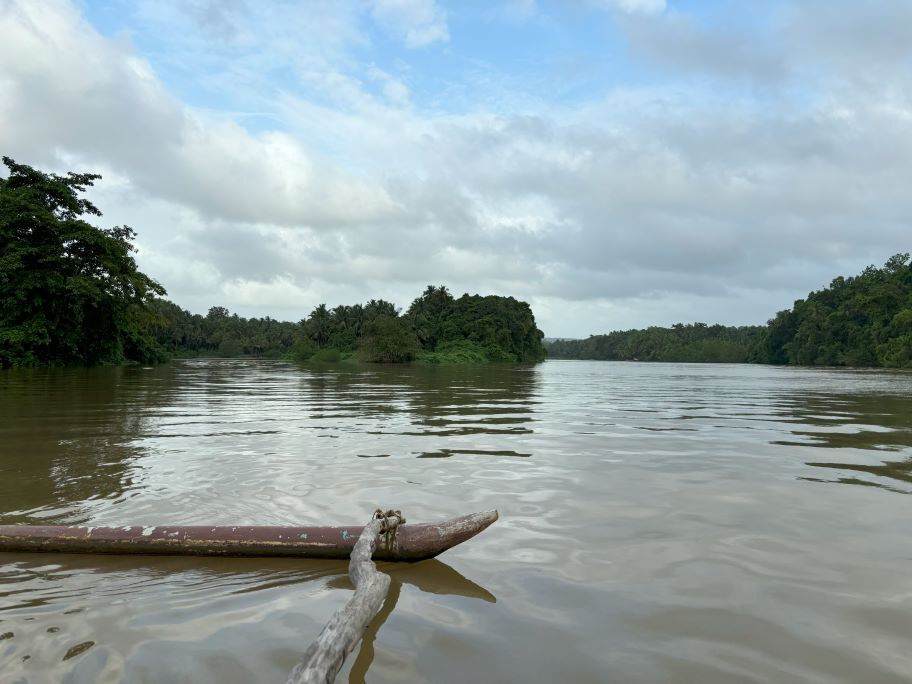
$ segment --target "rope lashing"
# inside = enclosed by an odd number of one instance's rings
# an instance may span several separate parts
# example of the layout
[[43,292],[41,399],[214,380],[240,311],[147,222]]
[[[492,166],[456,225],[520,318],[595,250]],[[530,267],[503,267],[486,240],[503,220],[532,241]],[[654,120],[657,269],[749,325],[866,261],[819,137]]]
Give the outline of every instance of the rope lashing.
[[406,520],[401,511],[390,509],[384,512],[383,510],[378,508],[373,515],[373,519],[381,520],[381,526],[380,533],[383,537],[383,542],[386,547],[391,547],[395,541],[395,534],[398,526],[405,524]]

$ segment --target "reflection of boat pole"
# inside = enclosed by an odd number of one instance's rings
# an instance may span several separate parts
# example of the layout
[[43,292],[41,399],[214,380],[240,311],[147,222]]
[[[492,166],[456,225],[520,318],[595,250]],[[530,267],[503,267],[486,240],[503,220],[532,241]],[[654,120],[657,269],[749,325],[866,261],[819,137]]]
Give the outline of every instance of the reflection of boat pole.
[[454,569],[437,559],[433,559],[414,564],[399,564],[388,567],[392,579],[387,597],[377,615],[368,627],[362,638],[361,647],[349,673],[349,684],[365,684],[365,676],[375,657],[374,643],[378,633],[396,607],[403,584],[409,584],[424,592],[436,594],[447,594],[479,599],[491,603],[496,602],[496,598],[485,589],[466,578]]
[[349,575],[355,587],[355,594],[344,607],[335,613],[289,676],[288,684],[329,684],[334,681],[347,655],[358,643],[370,623],[378,613],[388,592],[391,580],[389,576],[378,571],[371,558],[377,546],[378,536],[385,533],[387,542],[392,539],[396,529],[404,520],[400,512],[391,510],[384,514],[379,508],[362,532],[352,551],[349,566]]
[[[426,577],[421,571],[408,573],[392,582],[390,576],[378,571],[372,557],[379,544],[386,547],[395,547],[399,526],[406,522],[400,512],[390,510],[385,513],[378,509],[360,535],[351,554],[348,576],[355,588],[355,594],[346,605],[335,613],[289,676],[287,684],[331,684],[335,679],[347,655],[362,640],[362,646],[351,671],[350,682],[361,682],[374,657],[373,643],[379,630],[396,606],[403,581],[412,582],[421,589],[435,593],[447,593],[446,584],[453,584],[459,589],[455,592],[493,602],[497,600],[488,592],[471,582],[447,565],[437,562],[435,566],[441,576],[435,581]],[[496,519],[496,512],[492,512],[493,516],[484,526]],[[438,528],[440,535],[444,536],[444,529]]]
[[374,642],[379,631],[396,606],[400,595],[402,583],[398,580],[393,580],[391,584],[386,598],[379,612],[369,625],[362,638],[361,647],[351,669],[349,677],[349,684],[365,684],[365,676],[374,659]]

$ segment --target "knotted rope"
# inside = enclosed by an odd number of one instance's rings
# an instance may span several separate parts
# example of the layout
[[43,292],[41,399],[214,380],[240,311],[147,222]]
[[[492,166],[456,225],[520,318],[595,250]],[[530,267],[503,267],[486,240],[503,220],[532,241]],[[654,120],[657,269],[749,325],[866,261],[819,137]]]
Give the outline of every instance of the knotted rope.
[[378,508],[373,515],[373,520],[381,520],[380,534],[383,538],[382,543],[385,548],[394,548],[396,531],[400,525],[405,524],[406,520],[399,510],[388,509],[385,513],[382,509]]

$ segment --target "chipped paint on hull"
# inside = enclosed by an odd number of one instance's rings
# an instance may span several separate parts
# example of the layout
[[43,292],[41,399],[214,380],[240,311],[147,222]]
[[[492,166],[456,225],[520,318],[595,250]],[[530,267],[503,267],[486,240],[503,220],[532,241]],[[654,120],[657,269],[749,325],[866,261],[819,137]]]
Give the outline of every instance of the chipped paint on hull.
[[[0,526],[0,551],[177,555],[256,556],[284,556],[308,558],[348,558],[359,536],[342,527],[168,526],[108,528],[101,527],[22,526]],[[378,560],[416,561],[432,557],[476,535],[495,521],[498,516],[497,511],[488,511],[433,524],[404,524],[389,540],[381,534],[374,557]]]

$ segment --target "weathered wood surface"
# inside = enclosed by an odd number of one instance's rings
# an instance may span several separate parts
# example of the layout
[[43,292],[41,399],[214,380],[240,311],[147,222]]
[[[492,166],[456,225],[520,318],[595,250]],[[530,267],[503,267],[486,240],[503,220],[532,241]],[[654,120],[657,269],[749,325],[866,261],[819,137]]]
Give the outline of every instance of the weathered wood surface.
[[[0,527],[0,551],[221,556],[282,556],[308,558],[349,558],[363,532],[358,527],[208,526],[98,527],[35,526],[13,525]],[[415,561],[431,558],[481,532],[498,518],[497,511],[485,511],[436,523],[403,525],[391,542],[380,541],[373,556],[376,560]]]
[[380,609],[387,595],[391,580],[388,575],[378,572],[371,558],[376,548],[381,528],[395,536],[401,519],[400,515],[377,518],[376,514],[362,532],[352,552],[349,567],[349,575],[355,587],[355,593],[346,606],[336,612],[289,676],[288,684],[333,684],[347,654],[353,650]]

